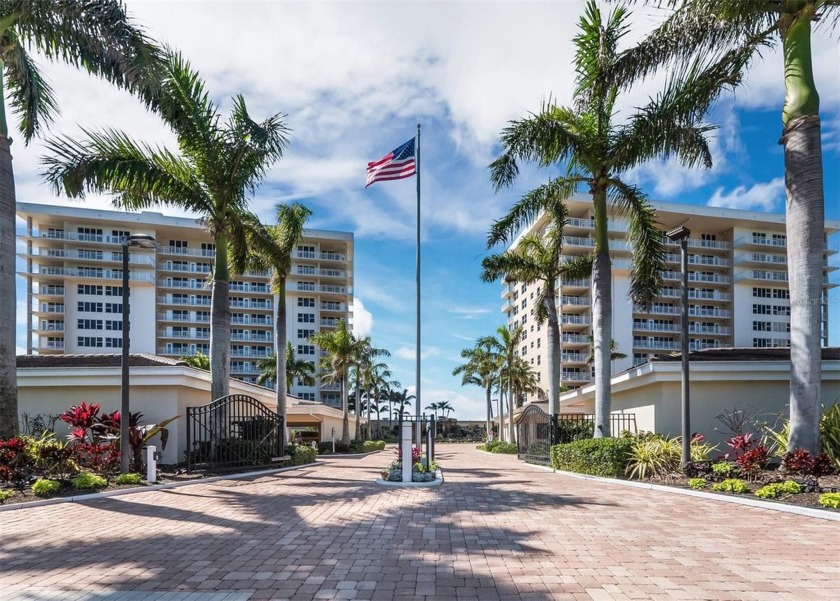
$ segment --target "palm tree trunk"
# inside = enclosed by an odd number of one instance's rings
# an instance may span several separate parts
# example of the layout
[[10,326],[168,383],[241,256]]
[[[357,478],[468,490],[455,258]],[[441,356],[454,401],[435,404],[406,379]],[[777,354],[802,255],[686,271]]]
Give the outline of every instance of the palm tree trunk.
[[365,433],[365,440],[371,440],[371,419],[372,415],[371,400],[370,390],[368,390],[367,397],[367,427]]
[[287,407],[286,402],[287,388],[291,385],[287,377],[287,360],[286,356],[287,332],[286,305],[286,278],[278,276],[277,291],[277,309],[275,329],[275,348],[277,376],[275,380],[276,384],[276,400],[278,417],[282,425],[281,438],[281,452],[285,447],[286,443],[287,419]]
[[[546,342],[548,363],[547,368],[548,384],[547,382],[548,410],[552,431],[549,438],[551,443],[556,443],[556,430],[559,411],[559,379],[561,371],[561,360],[559,324],[557,312],[555,295],[546,298],[546,307],[548,314],[548,329]],[[546,285],[555,286],[555,282],[547,282]]]
[[513,443],[515,442],[515,435],[513,415],[514,411],[514,401],[515,403],[513,388],[513,354],[509,358],[509,363],[508,367],[509,371],[508,378],[508,398],[507,402],[508,408],[508,430],[509,438],[508,442]]
[[[230,362],[229,357],[230,347],[229,271],[228,264],[228,243],[226,234],[218,233],[215,238],[216,250],[214,276],[212,287],[211,308],[212,319],[210,345],[211,367],[211,401],[229,395]],[[278,379],[282,376],[278,373]]]
[[504,439],[504,401],[504,393],[503,388],[500,384],[499,393],[499,400],[498,404],[499,416],[499,439],[502,440]]
[[[4,116],[0,136],[0,276],[3,280],[0,284],[0,438],[9,438],[17,435],[19,427],[16,373],[16,304],[15,277],[16,247],[15,238],[16,202],[12,158],[10,152],[11,141],[6,130]],[[4,111],[4,96],[2,92],[3,70],[0,62],[0,111]]]
[[358,370],[357,367],[357,378],[355,390],[355,440],[359,440],[361,436],[360,421],[360,416],[361,412],[360,408],[361,400],[361,394]]
[[612,324],[611,269],[607,233],[607,219],[606,190],[599,190],[594,196],[596,246],[592,272],[594,364],[595,370],[595,419],[594,438],[610,437],[610,418],[611,406],[610,383],[610,347]]
[[492,392],[492,387],[489,385],[485,387],[486,395],[487,410],[486,429],[486,439],[489,441],[492,437],[492,398],[491,400]]
[[780,143],[784,144],[785,170],[787,251],[791,314],[790,432],[787,450],[804,449],[815,454],[819,449],[819,413],[821,389],[821,310],[823,283],[822,267],[824,242],[824,200],[819,105],[819,100],[812,73],[810,35],[813,6],[809,4],[805,10],[782,29],[784,50],[786,95],[783,114],[784,132]]
[[343,417],[342,424],[342,445],[349,445],[350,440],[349,433],[349,410],[348,406],[349,402],[346,392],[346,375],[342,377],[340,384],[340,389],[342,400]]

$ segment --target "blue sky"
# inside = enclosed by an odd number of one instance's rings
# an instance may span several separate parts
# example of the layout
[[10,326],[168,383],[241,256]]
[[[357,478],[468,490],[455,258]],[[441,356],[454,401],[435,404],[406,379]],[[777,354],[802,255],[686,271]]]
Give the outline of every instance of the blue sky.
[[[462,386],[451,374],[461,349],[503,324],[499,284],[482,284],[478,278],[487,228],[525,191],[546,179],[546,173],[528,167],[513,189],[495,195],[489,183],[487,165],[498,151],[496,141],[506,122],[535,110],[550,96],[567,103],[573,86],[572,41],[583,2],[222,2],[218,1],[150,2],[128,0],[128,8],[153,36],[181,50],[206,79],[211,94],[226,110],[231,95],[242,92],[255,118],[283,111],[292,130],[289,154],[277,164],[251,205],[267,221],[276,202],[302,201],[313,208],[312,227],[356,232],[356,326],[394,354],[390,360],[396,378],[412,389],[414,381],[414,342],[415,179],[378,183],[365,190],[365,166],[414,136],[416,123],[422,123],[423,404],[446,399],[456,407],[456,418],[482,419],[483,392]],[[780,109],[784,93],[779,53],[767,51],[742,88],[722,101],[709,119],[720,127],[711,138],[716,163],[711,171],[692,171],[662,161],[643,166],[627,176],[656,200],[784,212]],[[173,136],[132,97],[68,68],[43,65],[63,108],[51,132],[77,134],[79,126],[119,128],[142,140],[175,148]],[[822,104],[827,218],[840,220],[840,55],[835,41],[820,31],[814,37],[814,63]],[[38,143],[13,146],[19,201],[67,204],[40,182],[38,158],[43,150]],[[656,81],[637,87],[620,103],[620,119],[658,90]],[[635,9],[633,32],[625,43],[639,39],[663,14]],[[832,293],[833,344],[839,343],[840,297]],[[108,207],[110,199],[91,197],[83,206]]]

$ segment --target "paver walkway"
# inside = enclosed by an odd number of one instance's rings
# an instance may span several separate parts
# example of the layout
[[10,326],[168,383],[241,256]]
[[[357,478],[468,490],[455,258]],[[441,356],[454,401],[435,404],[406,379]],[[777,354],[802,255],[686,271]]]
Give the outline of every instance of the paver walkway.
[[637,599],[781,600],[840,599],[840,527],[834,522],[682,496],[564,477],[519,463],[514,457],[484,454],[467,445],[438,445],[438,453],[447,483],[434,489],[385,489],[372,483],[379,468],[393,458],[390,451],[361,458],[329,458],[316,467],[261,477],[217,482],[78,503],[55,505],[0,513],[0,601],[62,599],[82,601],[238,601],[262,599],[402,599],[407,601],[608,600]]

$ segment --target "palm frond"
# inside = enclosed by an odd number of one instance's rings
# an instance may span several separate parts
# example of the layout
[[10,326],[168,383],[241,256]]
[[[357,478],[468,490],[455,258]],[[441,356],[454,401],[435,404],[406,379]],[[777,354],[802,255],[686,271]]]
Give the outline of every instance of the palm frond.
[[591,277],[593,266],[594,254],[588,254],[586,255],[580,255],[563,261],[560,270],[564,278],[573,279],[587,279]]
[[630,274],[630,298],[638,306],[645,309],[649,308],[662,286],[662,271],[665,267],[665,247],[662,231],[658,226],[655,209],[637,187],[623,183],[619,178],[614,178],[609,181],[609,199],[628,218],[629,224],[628,238],[633,248],[632,268]]
[[4,54],[5,82],[9,91],[9,104],[14,113],[19,116],[19,125],[24,138],[24,142],[28,144],[40,131],[52,121],[52,117],[58,109],[52,89],[44,79],[36,65],[12,32],[7,32],[6,36],[12,44],[10,49]]

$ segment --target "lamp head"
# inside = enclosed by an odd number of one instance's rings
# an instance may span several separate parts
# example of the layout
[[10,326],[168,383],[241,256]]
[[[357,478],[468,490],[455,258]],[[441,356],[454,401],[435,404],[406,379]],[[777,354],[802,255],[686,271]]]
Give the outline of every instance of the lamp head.
[[131,247],[135,247],[145,249],[155,249],[158,245],[156,240],[153,236],[146,234],[134,234],[136,235],[131,235],[126,238],[125,245]]
[[666,237],[673,241],[679,241],[687,238],[691,235],[690,229],[683,225],[666,232]]

